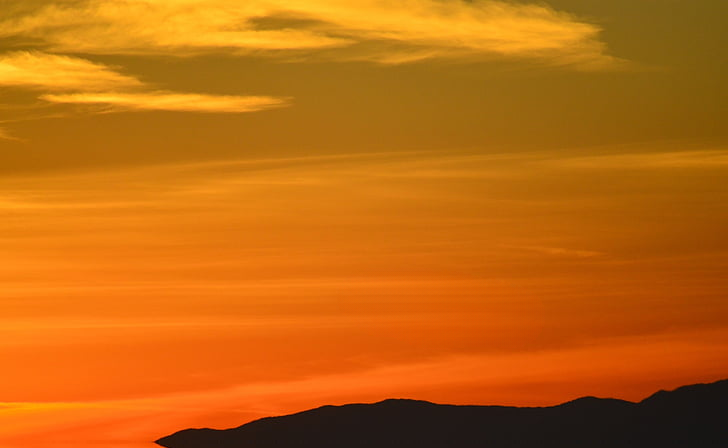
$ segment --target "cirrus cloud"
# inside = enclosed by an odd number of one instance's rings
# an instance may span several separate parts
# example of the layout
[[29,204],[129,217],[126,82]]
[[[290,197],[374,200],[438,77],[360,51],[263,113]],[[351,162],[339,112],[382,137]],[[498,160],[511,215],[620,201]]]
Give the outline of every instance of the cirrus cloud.
[[[96,109],[103,112],[136,111],[146,110],[209,113],[240,113],[257,111],[286,106],[290,103],[289,99],[265,96],[213,95],[194,93],[184,93],[153,90],[145,83],[134,77],[122,74],[108,66],[80,58],[39,52],[20,51],[0,55],[0,85],[46,92],[40,95],[40,99],[53,103],[80,104],[102,106]],[[19,140],[14,137],[0,129],[0,139],[9,140]]]
[[156,91],[154,92],[132,93],[85,93],[63,94],[49,94],[43,95],[39,98],[50,102],[105,106],[105,111],[171,111],[213,113],[238,113],[258,111],[285,106],[289,103],[287,99],[263,96],[246,96],[212,95]]
[[79,0],[44,4],[0,17],[0,35],[34,39],[52,51],[94,54],[146,54],[187,56],[216,52],[240,53],[261,52],[280,55],[282,50],[311,52],[315,50],[337,60],[364,60],[392,64],[439,58],[467,58],[489,56],[537,59],[554,64],[591,68],[612,65],[617,60],[607,54],[605,45],[599,38],[601,29],[572,15],[541,4],[514,3],[501,0],[453,1],[435,0],[400,0],[386,2],[379,0],[252,0],[241,2],[226,0]]
[[101,90],[140,87],[143,83],[134,77],[121,74],[107,66],[79,58],[38,52],[24,51],[19,51],[0,55],[0,86],[24,87],[33,89],[70,90],[96,91]]
[[16,137],[7,132],[7,130],[3,128],[0,128],[0,140],[17,141],[22,141],[22,139]]

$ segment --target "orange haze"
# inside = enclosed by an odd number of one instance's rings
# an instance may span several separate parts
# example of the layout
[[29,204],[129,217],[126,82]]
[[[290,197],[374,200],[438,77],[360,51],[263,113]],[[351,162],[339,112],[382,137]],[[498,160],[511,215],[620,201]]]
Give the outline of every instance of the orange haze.
[[627,0],[183,0],[4,0],[0,2],[0,448],[152,448],[150,441],[185,427],[230,427],[261,417],[325,405],[403,397],[449,403],[552,405],[586,394],[639,400],[659,389],[728,378],[728,142],[725,48],[728,44],[728,1],[658,2]]

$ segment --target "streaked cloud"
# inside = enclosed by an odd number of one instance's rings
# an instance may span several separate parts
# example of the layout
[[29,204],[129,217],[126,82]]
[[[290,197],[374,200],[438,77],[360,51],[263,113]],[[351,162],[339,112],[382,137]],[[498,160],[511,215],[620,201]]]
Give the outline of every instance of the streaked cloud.
[[355,51],[351,57],[385,63],[396,64],[435,58],[451,59],[494,56],[538,59],[556,64],[589,66],[615,62],[605,54],[605,45],[598,40],[599,27],[583,22],[569,14],[558,12],[546,6],[531,4],[517,4],[499,1],[480,1],[472,2],[458,1],[416,0],[385,4],[374,1],[361,1],[348,10],[326,6],[326,10],[316,11],[321,20],[331,20],[334,32],[341,32],[367,45],[358,55]]
[[728,168],[728,150],[722,149],[709,149],[705,150],[653,152],[605,154],[579,157],[572,157],[552,160],[547,163],[566,168],[587,169],[657,169],[680,168]]
[[559,247],[533,246],[521,246],[515,245],[513,246],[504,246],[516,250],[535,253],[553,257],[568,258],[591,258],[603,256],[605,254],[597,251],[582,249],[578,249]]
[[[53,103],[80,104],[98,106],[97,111],[108,112],[153,110],[207,113],[237,113],[258,111],[289,105],[289,99],[261,96],[213,95],[150,90],[149,86],[137,78],[119,73],[111,67],[80,58],[34,51],[19,51],[0,56],[0,86],[5,86],[50,92],[40,95],[40,99]],[[17,139],[0,128],[0,139],[13,140]]]
[[170,111],[212,113],[238,113],[259,111],[288,105],[288,100],[281,98],[262,96],[234,96],[163,92],[147,92],[143,93],[85,93],[63,94],[49,94],[43,95],[39,98],[51,102],[104,106],[104,111]]
[[[287,98],[260,95],[248,96],[169,91],[93,59],[97,55],[193,56],[213,54],[242,55],[263,54],[287,60],[367,61],[384,64],[400,64],[433,59],[468,60],[475,58],[498,58],[525,59],[542,63],[583,68],[599,68],[611,65],[617,60],[607,54],[599,27],[544,5],[518,4],[497,0],[464,1],[406,0],[383,2],[375,0],[254,0],[243,2],[224,0],[75,0],[52,2],[12,0],[4,3],[0,16],[0,35],[12,47],[26,49],[0,55],[0,86],[39,91],[39,98],[50,103],[84,105],[93,112],[148,111],[173,111],[203,113],[237,113],[259,111],[291,105]],[[14,139],[6,133],[0,133],[0,139]]]
[[[120,444],[142,448],[145,444],[130,444],[128,440],[149,440],[185,427],[211,423],[218,427],[233,427],[261,417],[287,414],[326,404],[344,404],[350,402],[374,402],[392,396],[410,396],[438,402],[494,404],[524,406],[549,406],[599,390],[599,394],[637,401],[662,388],[672,389],[696,377],[690,367],[696,364],[717,366],[697,377],[706,382],[721,378],[719,370],[726,363],[720,355],[725,347],[725,330],[706,330],[696,332],[609,339],[584,346],[516,353],[478,354],[462,354],[376,365],[361,365],[354,369],[336,372],[318,371],[290,378],[255,381],[240,381],[164,394],[146,394],[124,399],[112,398],[70,402],[66,401],[39,402],[35,401],[0,403],[0,417],[5,424],[0,432],[4,446],[25,447],[24,441],[42,432],[46,441],[51,440],[54,446],[95,446],[101,439],[108,445]],[[661,368],[654,359],[671,359],[678,355],[687,361],[672,369]],[[649,381],[642,382],[636,387],[624,388],[637,376],[647,372]],[[614,372],[606,381],[596,372]]]
[[21,51],[0,55],[0,86],[6,86],[59,91],[93,91],[139,87],[143,84],[136,78],[119,73],[107,66],[79,58],[38,52]]
[[87,0],[75,2],[65,2],[42,5],[36,10],[7,19],[2,27],[4,35],[21,35],[42,39],[55,51],[103,54],[196,54],[222,48],[233,49],[286,49],[319,48],[345,44],[345,40],[326,36],[316,32],[289,28],[279,29],[259,29],[245,22],[256,18],[265,17],[281,7],[281,2],[254,1],[236,2],[217,0],[129,0],[125,1],[107,0]]
[[243,2],[224,0],[128,0],[86,0],[42,5],[21,14],[7,14],[0,24],[0,35],[36,39],[51,51],[96,54],[157,54],[185,56],[217,52],[245,53],[254,51],[309,50],[328,50],[325,56],[340,60],[358,59],[390,64],[397,64],[427,59],[502,56],[537,59],[560,65],[600,67],[614,63],[599,36],[601,29],[566,12],[560,12],[541,4],[520,4],[496,0],[465,1],[411,0],[384,2],[373,0],[254,0]]
[[[251,159],[23,174],[1,179],[0,209],[10,218],[0,221],[4,263],[0,266],[5,306],[1,325],[9,335],[0,345],[0,353],[7,363],[6,401],[153,397],[149,403],[127,403],[167,417],[171,412],[200,413],[274,406],[267,414],[310,407],[312,400],[368,400],[397,393],[415,396],[442,389],[460,393],[457,399],[497,402],[522,389],[522,403],[534,403],[533,377],[559,378],[539,387],[554,401],[560,394],[590,391],[627,359],[635,361],[610,380],[629,385],[640,374],[660,382],[723,366],[716,355],[724,349],[726,315],[724,278],[726,240],[720,226],[725,220],[722,193],[697,200],[691,182],[672,182],[672,170],[646,170],[637,174],[651,185],[636,189],[620,170],[589,171],[589,183],[580,169],[564,169],[557,163],[589,152],[573,150],[567,153],[485,155],[456,153],[367,154]],[[17,434],[16,424],[46,426],[16,411],[0,425]],[[684,369],[667,369],[677,353],[691,358]],[[206,391],[171,403],[157,396],[191,392]],[[123,369],[125,375],[113,385],[90,380],[114,375]],[[704,171],[690,168],[684,175],[700,184]],[[246,355],[245,364],[228,356],[231,345]],[[59,409],[58,418],[87,420]],[[59,372],[41,382],[32,373]],[[115,419],[127,402],[108,411]],[[415,172],[417,176],[397,177],[397,172]],[[721,185],[708,179],[708,192]],[[171,430],[189,425],[174,420]],[[168,376],[170,362],[175,364],[175,375]],[[150,431],[162,432],[157,419]],[[341,396],[351,389],[362,395]],[[118,432],[128,438],[128,425]]]
[[0,140],[21,141],[23,140],[10,134],[6,129],[2,128],[0,128]]

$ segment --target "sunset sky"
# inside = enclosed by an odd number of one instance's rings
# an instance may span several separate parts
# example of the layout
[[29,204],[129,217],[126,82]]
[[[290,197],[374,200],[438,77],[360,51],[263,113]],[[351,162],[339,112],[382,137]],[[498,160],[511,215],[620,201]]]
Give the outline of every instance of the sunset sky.
[[0,447],[5,448],[153,448],[149,441],[187,427],[231,427],[258,418],[325,405],[403,397],[458,404],[552,405],[587,394],[639,400],[658,390],[728,377],[728,35],[726,0],[0,0]]

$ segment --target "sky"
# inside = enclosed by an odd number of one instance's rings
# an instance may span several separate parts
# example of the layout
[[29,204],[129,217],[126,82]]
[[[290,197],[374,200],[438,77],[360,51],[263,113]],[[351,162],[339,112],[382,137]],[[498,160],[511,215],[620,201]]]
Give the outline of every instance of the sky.
[[0,445],[6,448],[152,448],[150,441],[186,427],[232,427],[263,416],[284,414],[327,404],[375,401],[395,397],[459,404],[551,405],[586,395],[639,400],[660,389],[728,378],[728,88],[726,4],[725,0],[246,0],[0,0]]

